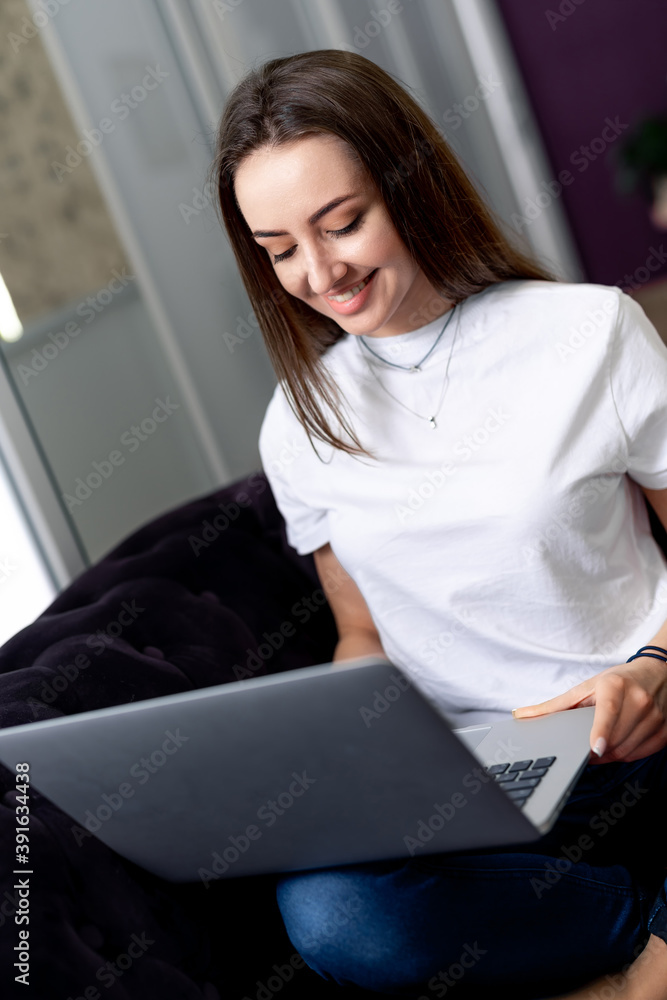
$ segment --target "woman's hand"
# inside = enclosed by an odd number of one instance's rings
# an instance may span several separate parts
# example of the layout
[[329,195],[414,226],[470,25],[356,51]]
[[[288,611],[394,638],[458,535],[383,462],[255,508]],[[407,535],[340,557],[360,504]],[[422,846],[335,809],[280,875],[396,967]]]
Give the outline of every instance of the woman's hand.
[[591,748],[596,755],[591,762],[602,763],[623,761],[629,762],[649,756],[667,746],[667,663],[648,657],[642,657],[624,664],[608,668],[575,686],[566,692],[540,704],[518,708],[513,711],[514,718],[527,718],[578,707],[596,706],[591,734]]

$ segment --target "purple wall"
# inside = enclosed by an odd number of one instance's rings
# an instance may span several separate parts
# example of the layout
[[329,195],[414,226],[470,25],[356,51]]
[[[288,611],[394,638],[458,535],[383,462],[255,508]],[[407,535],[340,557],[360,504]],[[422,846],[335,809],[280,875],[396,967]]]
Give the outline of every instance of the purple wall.
[[[496,0],[503,16],[552,166],[551,178],[568,169],[574,178],[561,195],[589,282],[629,286],[628,274],[640,285],[648,281],[647,258],[655,268],[656,257],[651,257],[652,249],[667,248],[667,232],[656,228],[648,219],[646,204],[638,194],[621,196],[615,190],[611,157],[614,141],[609,127],[605,136],[612,141],[585,167],[580,149],[602,135],[607,119],[629,126],[617,135],[621,142],[640,119],[649,114],[667,114],[667,2],[663,0],[554,0],[550,3],[536,0]],[[667,259],[649,277],[667,276]],[[603,143],[592,143],[595,150]]]

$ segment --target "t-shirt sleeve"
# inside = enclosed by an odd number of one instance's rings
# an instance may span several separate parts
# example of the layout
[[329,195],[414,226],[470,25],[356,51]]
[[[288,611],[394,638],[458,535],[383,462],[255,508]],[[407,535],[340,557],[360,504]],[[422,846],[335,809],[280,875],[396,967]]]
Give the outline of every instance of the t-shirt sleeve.
[[294,476],[295,459],[304,451],[302,428],[277,387],[265,415],[260,432],[258,444],[263,468],[280,512],[284,518],[288,543],[301,555],[311,553],[329,541],[328,510],[311,505],[302,497]]
[[619,296],[619,311],[611,352],[610,379],[612,396],[625,437],[628,451],[628,474],[643,487],[656,490],[667,489],[667,346],[641,307],[631,296],[621,292]]

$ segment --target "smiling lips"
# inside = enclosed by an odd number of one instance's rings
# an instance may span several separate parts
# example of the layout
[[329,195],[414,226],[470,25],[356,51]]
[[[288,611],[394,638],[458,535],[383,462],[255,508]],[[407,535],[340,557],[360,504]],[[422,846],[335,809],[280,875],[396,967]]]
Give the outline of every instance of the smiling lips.
[[330,301],[339,303],[343,303],[350,300],[362,290],[366,286],[377,269],[374,269],[368,276],[359,283],[341,294],[332,296],[327,295],[326,298]]

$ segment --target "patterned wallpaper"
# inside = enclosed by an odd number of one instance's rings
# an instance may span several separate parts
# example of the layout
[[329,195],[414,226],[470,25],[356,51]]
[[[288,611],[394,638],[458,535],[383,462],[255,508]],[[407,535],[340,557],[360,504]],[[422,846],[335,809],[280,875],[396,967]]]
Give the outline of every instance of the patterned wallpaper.
[[87,158],[67,173],[52,167],[53,161],[65,162],[67,145],[76,146],[82,136],[78,136],[29,9],[24,0],[0,0],[0,269],[22,323],[97,291],[110,282],[112,269],[130,268]]

